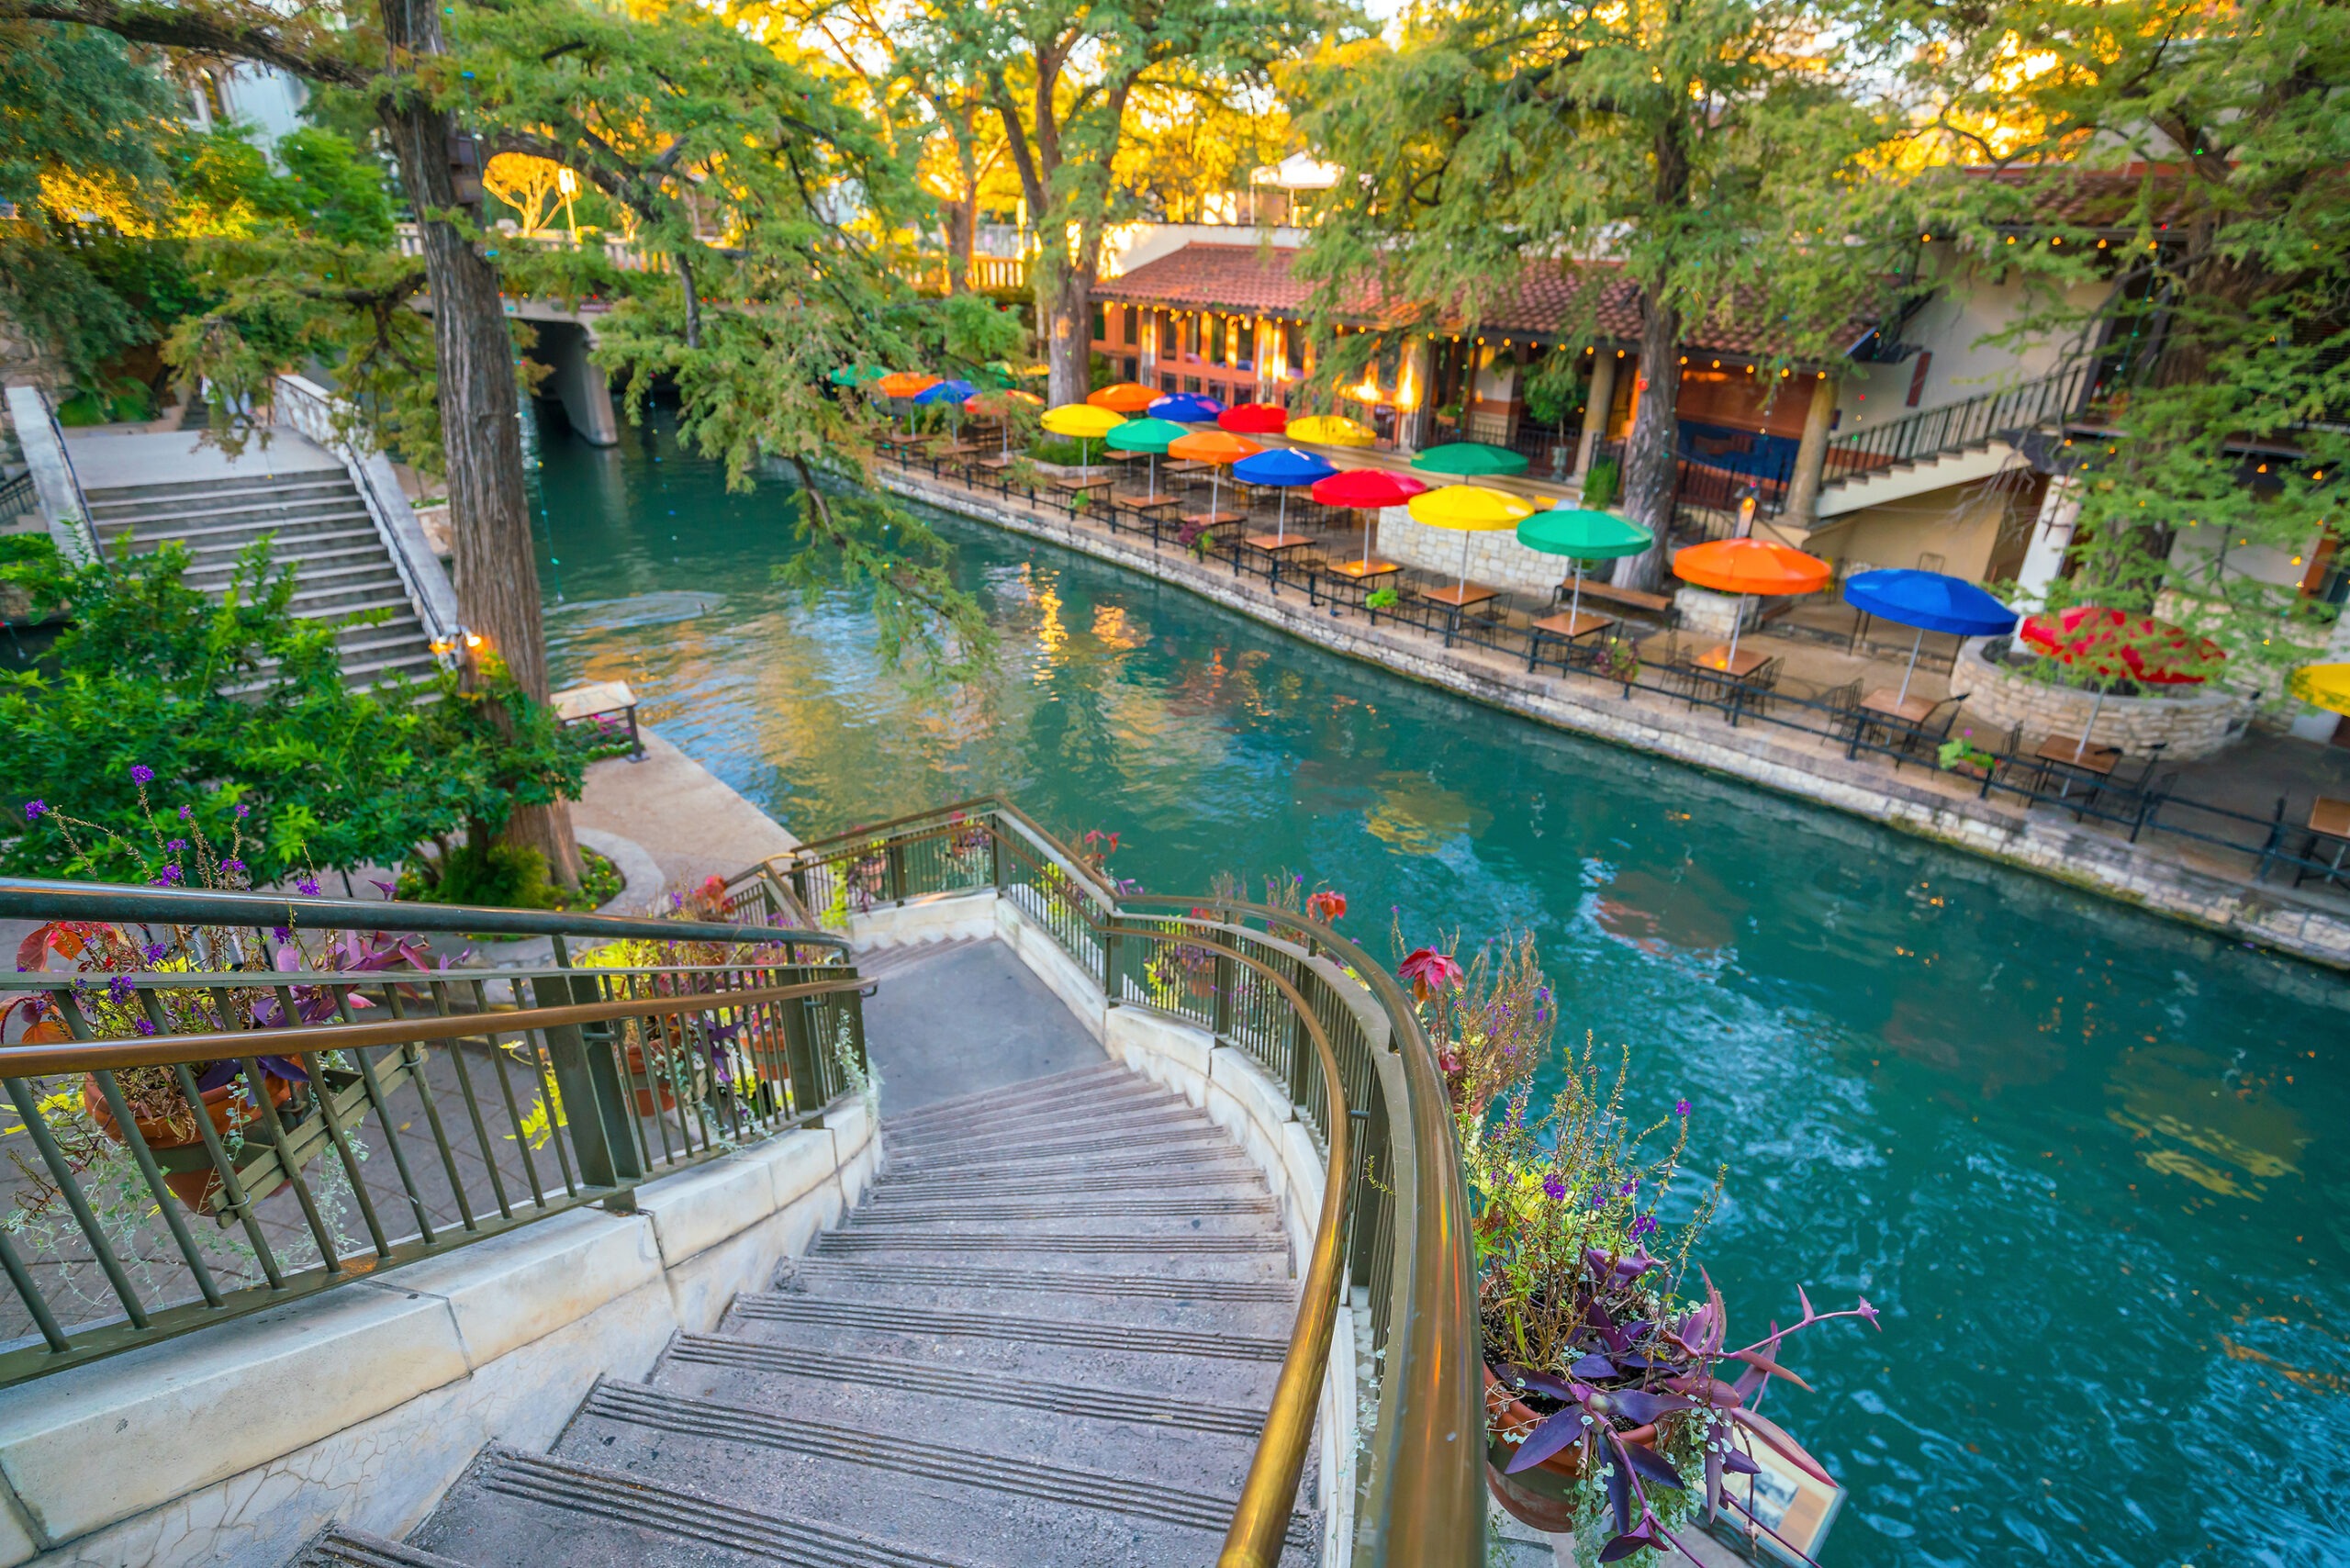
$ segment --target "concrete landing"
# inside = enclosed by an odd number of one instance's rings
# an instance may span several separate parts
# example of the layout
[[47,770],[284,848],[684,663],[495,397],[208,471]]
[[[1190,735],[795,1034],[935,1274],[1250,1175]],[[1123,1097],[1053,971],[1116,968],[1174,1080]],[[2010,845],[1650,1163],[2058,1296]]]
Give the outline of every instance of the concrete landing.
[[638,762],[623,757],[600,761],[588,768],[582,799],[571,808],[575,827],[625,836],[650,854],[668,890],[686,891],[712,875],[730,878],[758,862],[796,847],[798,841],[765,813],[651,729],[640,729],[645,756]]
[[1056,995],[1001,942],[987,941],[890,961],[886,955],[860,955],[860,969],[878,967],[884,977],[864,1008],[869,1055],[880,1079],[884,1119],[939,1102],[1108,1061],[1105,1054]]
[[264,433],[257,431],[242,454],[233,459],[216,446],[202,444],[199,432],[179,431],[163,432],[129,431],[65,432],[65,444],[84,491],[228,479],[265,478],[322,470],[343,471],[341,460],[290,429],[272,427]]

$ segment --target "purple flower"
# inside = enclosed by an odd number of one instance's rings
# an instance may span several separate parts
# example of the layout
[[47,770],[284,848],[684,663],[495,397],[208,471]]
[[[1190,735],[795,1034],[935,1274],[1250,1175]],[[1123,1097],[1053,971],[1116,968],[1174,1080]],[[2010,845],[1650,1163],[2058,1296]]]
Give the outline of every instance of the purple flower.
[[231,872],[241,874],[247,869],[246,864],[240,859],[231,857],[221,862],[222,869]]
[[1618,1195],[1630,1196],[1637,1190],[1639,1181],[1636,1178],[1621,1184],[1618,1189]]
[[273,926],[274,939],[282,943],[289,940],[289,929],[283,925]]
[[250,812],[250,805],[240,803],[235,810],[235,816],[240,819],[247,817]]
[[1552,1173],[1545,1177],[1543,1183],[1543,1190],[1547,1197],[1555,1203],[1563,1201],[1568,1193],[1567,1185],[1558,1174]]
[[118,975],[112,977],[106,989],[110,999],[118,1003],[127,1002],[133,994],[134,988],[128,975]]
[[170,951],[168,945],[161,943],[148,945],[143,950],[143,957],[150,962],[161,961]]
[[35,799],[26,802],[24,809],[26,818],[28,822],[37,820],[47,812],[49,809],[44,800]]
[[1641,1215],[1634,1220],[1630,1227],[1630,1236],[1636,1239],[1656,1231],[1658,1222],[1651,1215]]
[[152,1036],[156,1031],[156,1025],[151,1021],[143,1016],[134,1021],[134,1026],[136,1033],[141,1036]]
[[176,865],[166,865],[159,877],[152,881],[152,885],[160,887],[167,887],[178,885],[184,879],[183,868]]
[[185,849],[187,841],[180,838],[174,838],[167,841],[166,848],[175,852]]
[[142,786],[151,781],[155,775],[151,768],[142,764],[131,766],[129,772],[134,783]]
[[1606,1207],[1607,1201],[1606,1195],[1603,1190],[1595,1189],[1590,1197],[1590,1206],[1594,1209],[1600,1209]]
[[319,892],[319,885],[315,879],[305,877],[297,881],[297,891],[306,896],[318,896]]
[[1685,1097],[1677,1101],[1674,1107],[1675,1115],[1685,1117],[1690,1114],[1690,1103]]
[[190,820],[192,816],[192,808],[183,803],[178,809],[177,814],[179,819],[184,821]]

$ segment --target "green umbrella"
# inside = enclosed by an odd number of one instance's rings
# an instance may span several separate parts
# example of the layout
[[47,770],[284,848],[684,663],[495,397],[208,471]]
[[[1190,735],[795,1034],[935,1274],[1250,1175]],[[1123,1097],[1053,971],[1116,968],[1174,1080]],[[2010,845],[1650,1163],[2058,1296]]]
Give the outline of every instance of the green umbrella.
[[1148,471],[1149,496],[1157,498],[1155,456],[1165,454],[1171,442],[1192,433],[1183,426],[1165,420],[1145,418],[1129,420],[1110,432],[1105,438],[1105,444],[1116,450],[1147,454],[1149,457]]
[[1575,562],[1575,584],[1570,615],[1570,626],[1579,615],[1580,595],[1585,560],[1608,559],[1639,554],[1654,544],[1654,534],[1645,527],[1607,512],[1579,509],[1539,511],[1519,523],[1516,533],[1519,544],[1537,552],[1572,557]]
[[829,379],[835,386],[865,386],[881,378],[886,373],[881,367],[865,366],[836,368],[830,373]]
[[1523,454],[1493,444],[1463,442],[1427,448],[1413,458],[1411,467],[1421,472],[1468,477],[1521,474],[1528,467],[1528,459]]

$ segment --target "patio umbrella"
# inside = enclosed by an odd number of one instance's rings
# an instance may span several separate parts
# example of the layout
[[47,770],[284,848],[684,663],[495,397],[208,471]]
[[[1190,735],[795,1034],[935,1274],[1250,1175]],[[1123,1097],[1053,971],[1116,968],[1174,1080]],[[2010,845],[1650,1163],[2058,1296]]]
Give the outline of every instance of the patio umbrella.
[[1087,455],[1084,444],[1093,439],[1101,439],[1125,422],[1123,417],[1107,409],[1087,404],[1070,404],[1048,409],[1041,419],[1040,424],[1048,432],[1081,441],[1081,465]]
[[1019,406],[1044,407],[1044,400],[1035,395],[1016,389],[1000,389],[982,392],[967,399],[964,405],[966,410],[979,415],[994,417],[1002,422],[1002,450],[1004,455],[1009,455],[1009,434],[1012,421]]
[[1278,404],[1247,403],[1225,409],[1215,417],[1220,428],[1240,434],[1283,433],[1288,422],[1288,411]]
[[1285,540],[1286,489],[1314,484],[1337,473],[1327,461],[1314,454],[1292,448],[1280,448],[1261,452],[1237,462],[1232,468],[1237,481],[1279,488],[1281,509],[1277,525],[1279,537]]
[[853,367],[839,367],[829,373],[828,380],[834,386],[859,386],[867,385],[883,377],[886,373],[878,366],[861,365]]
[[2350,663],[2304,666],[2293,673],[2287,683],[2289,693],[2300,700],[2337,713],[2350,714]]
[[950,379],[936,382],[913,396],[912,402],[917,405],[947,405],[949,412],[950,430],[958,427],[962,403],[975,395],[977,387],[968,380]]
[[1104,442],[1114,450],[1147,454],[1148,457],[1148,494],[1155,498],[1157,495],[1155,471],[1156,455],[1168,452],[1170,444],[1191,433],[1182,426],[1155,417],[1127,420],[1109,434]]
[[[1378,469],[1345,470],[1312,485],[1311,498],[1323,505],[1371,511],[1404,503],[1428,488],[1426,483],[1411,476]],[[1363,565],[1368,567],[1370,521],[1365,516]]]
[[1088,395],[1086,402],[1094,407],[1125,414],[1142,413],[1162,396],[1158,391],[1136,383],[1125,382],[1097,389]]
[[1612,559],[1641,554],[1654,543],[1654,534],[1647,528],[1606,511],[1574,509],[1539,511],[1517,525],[1519,544],[1536,552],[1568,556],[1574,560],[1574,587],[1570,613],[1570,625],[1578,616],[1585,561],[1592,559]]
[[1897,703],[1906,700],[1926,630],[1964,636],[2003,635],[2014,629],[2017,613],[1975,584],[1944,574],[1921,570],[1895,568],[1858,573],[1848,579],[1843,589],[1844,601],[1870,614],[1918,629]]
[[2167,622],[2109,607],[2076,606],[2054,614],[2027,617],[2020,629],[2020,640],[2033,650],[2099,678],[2090,714],[2076,749],[2076,762],[2085,751],[2109,683],[2120,678],[2145,685],[2199,685],[2226,655],[2216,644]]
[[1187,423],[1215,420],[1225,410],[1225,406],[1215,398],[1195,394],[1174,394],[1158,398],[1148,406],[1147,411],[1155,418]]
[[1406,505],[1410,517],[1423,524],[1460,532],[1463,538],[1459,588],[1464,592],[1471,533],[1513,529],[1536,510],[1533,501],[1480,486],[1457,485],[1428,490],[1410,498]]
[[1371,428],[1346,417],[1332,415],[1318,415],[1290,420],[1286,432],[1292,440],[1312,444],[1348,447],[1363,447],[1374,444],[1377,436]]
[[1217,510],[1222,467],[1264,452],[1259,444],[1219,430],[1211,431],[1188,433],[1170,443],[1167,450],[1170,455],[1186,460],[1212,463],[1210,516]]
[[1462,441],[1428,448],[1416,454],[1410,465],[1417,472],[1468,477],[1521,474],[1528,467],[1528,459],[1523,454],[1497,445]]
[[[885,375],[874,385],[881,396],[892,399],[910,399],[937,383],[939,378],[927,373],[901,371]],[[913,424],[912,409],[908,408],[909,437],[912,435]]]
[[1830,563],[1776,542],[1746,537],[1719,540],[1684,548],[1673,557],[1674,574],[1697,586],[1740,596],[1727,658],[1734,660],[1743,617],[1744,599],[1751,595],[1781,596],[1811,593],[1827,585],[1833,576]]

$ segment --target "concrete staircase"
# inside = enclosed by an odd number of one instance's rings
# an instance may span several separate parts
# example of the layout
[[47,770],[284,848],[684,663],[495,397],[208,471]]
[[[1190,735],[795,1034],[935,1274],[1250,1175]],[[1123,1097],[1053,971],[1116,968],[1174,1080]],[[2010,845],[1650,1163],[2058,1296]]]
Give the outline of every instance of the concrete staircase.
[[337,639],[347,684],[364,689],[395,675],[421,678],[434,665],[428,640],[394,562],[348,472],[337,465],[262,475],[89,488],[84,493],[98,541],[110,553],[126,532],[141,551],[177,542],[192,555],[187,583],[216,597],[231,583],[238,556],[258,538],[270,537],[273,566],[297,569],[292,611],[302,619],[341,622],[371,611],[384,612],[377,622],[341,625]]
[[[407,1544],[330,1532],[299,1561],[321,1568],[774,1562],[1003,1568],[1213,1562],[1238,1494],[1294,1319],[1295,1284],[1275,1200],[1236,1143],[1189,1103],[1113,1063],[1104,1062],[884,1115],[885,1173],[850,1220],[780,1269],[768,1290],[738,1296],[713,1333],[679,1335],[644,1383],[599,1382],[548,1454],[487,1449]],[[1293,1518],[1284,1563],[1316,1560],[1315,1519]]]

